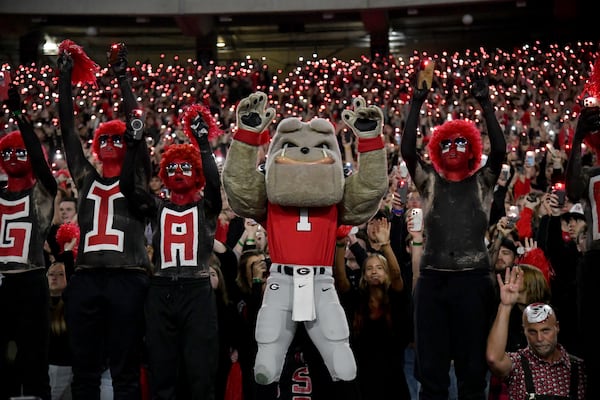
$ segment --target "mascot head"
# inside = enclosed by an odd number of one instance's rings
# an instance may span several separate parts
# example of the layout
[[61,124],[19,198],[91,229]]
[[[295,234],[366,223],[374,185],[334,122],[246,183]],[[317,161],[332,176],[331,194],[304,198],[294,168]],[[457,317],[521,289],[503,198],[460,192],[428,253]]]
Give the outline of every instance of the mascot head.
[[281,121],[269,147],[265,169],[267,197],[271,203],[286,206],[315,207],[328,206],[336,204],[342,200],[344,193],[344,176],[342,159],[333,125],[325,119],[316,118],[307,123],[295,118],[287,118]]
[[453,120],[446,122],[434,130],[432,137],[427,145],[431,161],[436,171],[447,179],[454,181],[459,181],[471,175],[479,169],[482,155],[482,142],[480,133],[476,127],[472,122],[464,120]]

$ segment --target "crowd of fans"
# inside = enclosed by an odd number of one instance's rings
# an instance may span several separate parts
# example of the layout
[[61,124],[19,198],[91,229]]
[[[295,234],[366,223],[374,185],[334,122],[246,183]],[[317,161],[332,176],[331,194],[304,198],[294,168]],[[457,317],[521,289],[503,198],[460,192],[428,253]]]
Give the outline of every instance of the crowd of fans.
[[[532,251],[541,253],[537,259],[528,258],[527,263],[538,267],[552,292],[552,300],[561,318],[561,341],[571,353],[579,355],[576,321],[576,277],[566,264],[573,265],[581,254],[585,227],[583,214],[569,198],[558,208],[554,202],[556,192],[564,191],[566,169],[585,86],[600,51],[596,42],[580,42],[567,45],[532,43],[513,50],[484,48],[453,53],[430,54],[416,51],[406,60],[388,56],[355,60],[315,59],[301,62],[289,73],[271,70],[266,62],[251,59],[226,65],[214,63],[204,66],[194,60],[164,59],[158,65],[130,61],[128,72],[135,97],[145,116],[146,138],[153,166],[152,192],[161,198],[167,196],[158,176],[161,157],[169,145],[189,142],[179,116],[186,106],[200,102],[210,109],[222,133],[210,143],[218,165],[222,167],[237,126],[235,109],[240,100],[257,91],[265,92],[277,113],[270,128],[273,135],[279,121],[290,116],[307,121],[314,117],[329,119],[335,125],[347,170],[358,169],[358,152],[352,134],[341,122],[341,112],[349,107],[351,99],[359,95],[384,111],[384,139],[388,156],[389,192],[383,199],[380,211],[370,224],[385,224],[386,237],[379,241],[392,245],[388,252],[399,258],[392,266],[396,278],[403,281],[404,290],[409,294],[417,274],[415,255],[428,234],[421,229],[407,235],[405,215],[410,208],[420,208],[419,196],[400,156],[400,146],[418,69],[425,62],[435,62],[435,72],[429,100],[420,112],[417,147],[420,155],[427,159],[426,145],[434,128],[449,120],[466,119],[474,121],[483,136],[483,166],[490,151],[487,127],[476,101],[468,92],[476,72],[485,72],[490,84],[490,97],[506,140],[506,164],[509,172],[497,181],[487,240],[492,264],[497,272],[502,273]],[[69,197],[77,197],[68,172],[58,113],[58,70],[55,65],[1,65],[19,88],[24,107],[45,150],[55,178]],[[98,72],[96,84],[79,84],[74,89],[75,127],[90,162],[95,162],[92,153],[93,134],[100,123],[113,119],[127,119],[117,79],[104,67]],[[225,197],[219,222],[227,226],[234,219],[243,225],[229,241],[226,230],[217,229],[217,239],[235,251],[240,266],[252,268],[254,262],[247,263],[241,251],[251,242],[255,248],[256,223],[234,216]],[[363,259],[350,251],[358,238],[368,243],[360,246],[371,253],[379,251],[369,243],[369,223],[358,230],[338,239],[338,248],[350,275],[343,278],[346,287],[357,286],[361,274],[353,276],[349,261]],[[19,128],[4,104],[0,112],[0,137]],[[418,387],[411,370],[406,369],[406,393],[414,398]],[[596,165],[596,155],[582,145],[584,165]],[[548,228],[549,217],[560,217],[562,222],[558,236]],[[412,325],[408,323],[402,329],[406,343],[412,343]],[[252,256],[265,260],[269,249],[267,244]],[[249,271],[250,285],[264,282]],[[557,244],[569,246],[569,260]],[[395,298],[401,304],[411,304],[411,294],[406,299]],[[381,249],[388,274],[390,259]],[[401,225],[402,235],[395,231],[396,223]],[[516,207],[512,216],[510,206]]]
[[[366,56],[358,60],[316,59],[299,63],[291,72],[271,71],[265,62],[250,59],[228,65],[210,64],[204,67],[194,60],[174,58],[155,65],[139,62],[131,63],[130,72],[134,91],[145,112],[150,145],[154,148],[154,163],[156,167],[165,144],[185,141],[178,115],[183,106],[198,102],[208,105],[225,133],[214,144],[216,157],[225,157],[235,123],[235,105],[241,99],[257,89],[267,93],[270,101],[279,112],[275,120],[295,115],[305,120],[316,116],[329,119],[341,129],[340,114],[352,97],[359,94],[366,98],[368,103],[380,105],[385,112],[385,133],[390,155],[398,153],[398,144],[408,108],[407,104],[416,70],[422,60],[431,59],[436,63],[434,82],[435,101],[427,104],[427,124],[420,129],[425,134],[433,127],[451,118],[466,118],[479,121],[474,103],[467,97],[469,71],[478,68],[485,70],[489,76],[498,118],[506,133],[509,149],[518,148],[520,135],[525,134],[536,143],[562,141],[557,148],[568,150],[566,132],[570,131],[580,103],[578,99],[598,51],[597,44],[592,41],[563,46],[535,43],[512,50],[482,48],[453,53],[428,54],[415,52],[409,59],[397,59],[391,56],[371,59]],[[22,89],[24,101],[37,132],[48,151],[55,171],[63,168],[62,146],[57,107],[57,70],[54,65],[2,66]],[[89,149],[93,132],[100,122],[117,117],[124,117],[116,82],[105,68],[100,70],[96,85],[79,85],[75,92],[76,128]],[[17,129],[5,107],[0,116],[0,133]],[[104,60],[94,60],[102,65]]]

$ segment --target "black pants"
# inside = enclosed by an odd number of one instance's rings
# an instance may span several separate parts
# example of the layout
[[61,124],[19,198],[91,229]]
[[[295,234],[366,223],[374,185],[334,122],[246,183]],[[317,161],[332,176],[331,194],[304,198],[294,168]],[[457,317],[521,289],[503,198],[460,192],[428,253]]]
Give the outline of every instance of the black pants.
[[182,366],[190,393],[189,400],[213,400],[218,356],[218,323],[215,299],[215,295],[208,278],[191,279],[187,278],[174,281],[169,278],[157,277],[152,278],[145,308],[147,330],[146,337],[149,377],[152,399],[174,399],[178,380],[179,366]]
[[[578,283],[580,295],[579,303],[579,325],[583,341],[582,350],[582,358],[584,359],[587,373],[587,388],[586,397],[589,399],[596,399],[600,398],[600,347],[597,342],[598,338],[596,324],[596,317],[600,303],[600,298],[598,295],[598,284],[600,277],[600,250],[591,250],[584,254],[578,278]],[[562,316],[558,315],[559,321]]]
[[448,399],[449,371],[453,359],[456,373],[459,399],[473,399],[484,400],[485,396],[487,365],[485,356],[487,339],[495,305],[494,289],[491,276],[487,271],[452,272],[422,271],[414,292],[415,313],[416,375],[421,384],[420,400]]
[[148,287],[149,278],[145,272],[131,270],[98,268],[100,269],[79,270],[71,278],[64,293],[65,307],[65,316],[73,360],[73,369],[72,396],[74,400],[98,400],[100,396],[100,381],[102,373],[108,365],[111,373],[115,400],[139,400],[140,396],[139,376],[140,372],[144,323],[143,307]]
[[[49,313],[49,294],[48,283],[44,269],[37,269],[32,271],[10,274],[3,274],[2,282],[0,288],[0,400],[4,400],[22,394],[29,396],[38,396],[45,400],[50,400],[50,389],[48,373]],[[12,340],[16,343],[17,353],[13,363],[9,363],[6,356],[8,343]]]

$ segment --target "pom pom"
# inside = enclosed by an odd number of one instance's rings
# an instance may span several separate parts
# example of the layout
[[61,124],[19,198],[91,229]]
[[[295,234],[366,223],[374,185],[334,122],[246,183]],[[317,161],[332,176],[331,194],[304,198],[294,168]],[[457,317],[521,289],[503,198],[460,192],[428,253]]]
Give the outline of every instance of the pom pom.
[[83,48],[72,41],[67,39],[62,41],[59,46],[59,52],[69,54],[73,60],[73,68],[71,82],[72,84],[87,83],[93,84],[97,88],[96,74],[100,71],[100,66],[88,57]]
[[74,223],[65,223],[61,224],[57,231],[56,236],[56,240],[60,248],[60,252],[63,253],[65,244],[69,243],[73,238],[77,238],[76,243],[74,248],[72,250],[75,259],[77,256],[78,245],[80,234],[80,230],[78,224]]
[[352,225],[339,225],[336,232],[336,239],[339,240],[349,235],[353,227]]
[[183,125],[184,132],[191,142],[195,144],[196,141],[190,127],[192,120],[199,114],[201,114],[203,119],[208,126],[208,137],[209,141],[224,133],[220,128],[219,128],[208,107],[200,104],[193,104],[184,108],[180,120]]
[[541,270],[548,284],[550,284],[550,280],[554,278],[554,271],[551,264],[544,254],[543,250],[539,248],[533,248],[528,252],[523,255],[519,261],[519,263],[524,264],[529,264],[534,266]]

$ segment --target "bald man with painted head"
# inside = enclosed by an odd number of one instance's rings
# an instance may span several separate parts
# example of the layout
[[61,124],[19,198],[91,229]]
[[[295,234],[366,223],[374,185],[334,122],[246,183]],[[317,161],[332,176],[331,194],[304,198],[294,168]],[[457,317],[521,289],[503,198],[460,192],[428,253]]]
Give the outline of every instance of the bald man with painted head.
[[506,381],[511,399],[524,399],[536,394],[533,398],[550,399],[585,399],[586,378],[583,361],[569,354],[565,348],[558,342],[559,322],[553,308],[549,304],[541,303],[529,304],[523,311],[523,328],[529,346],[514,352],[506,352],[510,312],[515,305],[522,285],[523,275],[518,267],[506,269],[503,279],[501,274],[497,275],[501,299],[496,316],[488,337],[486,357],[491,373]]

